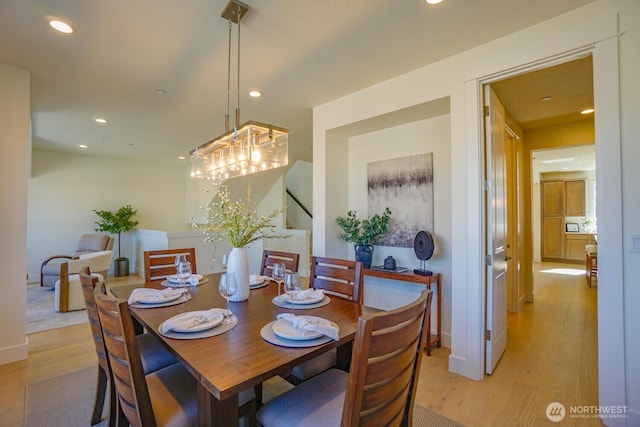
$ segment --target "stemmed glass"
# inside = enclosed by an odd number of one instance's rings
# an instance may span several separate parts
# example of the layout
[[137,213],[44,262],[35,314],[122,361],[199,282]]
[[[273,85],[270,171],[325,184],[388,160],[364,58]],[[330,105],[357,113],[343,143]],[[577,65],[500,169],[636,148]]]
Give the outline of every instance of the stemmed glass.
[[178,264],[177,271],[177,275],[179,282],[181,286],[185,286],[186,282],[190,277],[192,273],[191,268],[191,264],[187,261],[183,261]]
[[289,296],[291,305],[291,311],[293,314],[294,305],[294,301],[296,296],[301,290],[300,280],[298,272],[287,272],[286,277],[284,283],[284,287],[285,293]]
[[278,288],[278,297],[280,294],[280,286],[283,282],[285,278],[286,273],[285,264],[282,262],[277,262],[273,264],[272,276],[273,280],[277,282]]
[[227,324],[231,323],[235,320],[233,314],[229,308],[229,300],[232,295],[236,293],[236,286],[235,281],[232,277],[228,277],[226,273],[222,273],[220,277],[219,287],[219,291],[222,297],[226,299],[227,305],[227,313],[223,322],[223,323]]
[[179,265],[184,262],[187,262],[187,258],[186,255],[176,255],[174,262],[174,266],[176,269],[176,276],[178,279],[179,281],[178,269]]
[[227,254],[223,254],[221,259],[221,263],[222,269],[226,271],[227,269]]

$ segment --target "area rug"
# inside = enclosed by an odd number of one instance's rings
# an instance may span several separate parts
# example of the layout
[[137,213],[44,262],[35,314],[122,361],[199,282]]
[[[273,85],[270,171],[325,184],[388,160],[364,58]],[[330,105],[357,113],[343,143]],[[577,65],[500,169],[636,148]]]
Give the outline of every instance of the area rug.
[[85,310],[73,311],[65,313],[59,313],[54,310],[54,297],[55,293],[53,288],[43,287],[37,284],[27,284],[27,300],[26,305],[27,309],[26,314],[27,318],[26,331],[27,334],[57,328],[89,322]]
[[[97,366],[33,384],[27,387],[25,407],[25,427],[39,427],[43,426],[56,427],[75,427],[88,426],[94,401],[97,370]],[[462,427],[462,425],[450,419],[423,407],[416,405],[414,409],[414,426],[425,427]],[[293,386],[279,377],[275,377],[267,381],[263,387],[264,394],[263,399],[267,401]],[[103,427],[108,426],[108,420],[104,419],[96,426]]]

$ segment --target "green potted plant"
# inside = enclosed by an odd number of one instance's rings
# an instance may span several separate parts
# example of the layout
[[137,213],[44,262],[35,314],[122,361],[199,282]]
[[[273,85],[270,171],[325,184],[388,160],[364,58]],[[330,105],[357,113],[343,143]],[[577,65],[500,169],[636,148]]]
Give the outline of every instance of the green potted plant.
[[356,261],[363,261],[365,268],[370,268],[374,249],[372,243],[379,237],[387,233],[392,212],[387,206],[382,214],[375,214],[369,219],[360,220],[356,217],[357,212],[352,210],[348,211],[346,217],[337,217],[336,221],[342,230],[339,237],[344,240],[355,244],[355,255]]
[[138,213],[130,205],[126,205],[114,212],[103,210],[93,210],[101,219],[95,222],[96,226],[95,231],[102,232],[106,232],[118,235],[118,256],[114,261],[114,277],[129,276],[129,259],[121,256],[121,233],[131,231],[137,226],[139,222],[132,219]]

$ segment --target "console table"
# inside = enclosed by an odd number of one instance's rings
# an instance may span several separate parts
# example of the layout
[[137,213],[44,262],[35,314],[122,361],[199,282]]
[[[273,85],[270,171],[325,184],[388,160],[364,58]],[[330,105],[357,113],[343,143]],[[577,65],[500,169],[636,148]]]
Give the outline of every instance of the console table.
[[430,290],[432,290],[432,284],[435,284],[436,290],[437,314],[437,334],[432,336],[431,331],[431,317],[429,316],[427,323],[427,336],[425,346],[429,357],[431,354],[431,348],[435,345],[439,348],[441,344],[441,274],[435,273],[431,276],[423,276],[408,272],[399,273],[394,271],[389,271],[365,268],[363,275],[367,276],[412,283],[423,284]]

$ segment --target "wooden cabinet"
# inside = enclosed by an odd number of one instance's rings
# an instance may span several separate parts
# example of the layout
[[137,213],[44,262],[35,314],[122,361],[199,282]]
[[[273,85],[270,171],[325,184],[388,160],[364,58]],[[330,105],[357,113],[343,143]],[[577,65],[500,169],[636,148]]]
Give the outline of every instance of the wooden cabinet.
[[589,234],[565,234],[565,259],[569,261],[583,263],[585,262],[585,255],[586,245],[595,243],[594,235]]
[[586,186],[584,178],[575,180],[563,180],[541,181],[541,209],[542,213],[541,236],[541,255],[543,260],[554,261],[569,260],[573,261],[584,260],[584,247],[587,243],[580,236],[589,236],[584,234],[565,235],[565,216],[584,216],[586,212]]
[[565,200],[565,181],[545,181],[541,183],[542,185],[542,212],[543,216],[564,216]]
[[564,217],[560,216],[548,216],[543,219],[542,233],[542,258],[553,258],[560,259],[564,258],[564,246],[565,242],[564,223]]
[[586,189],[585,180],[565,181],[565,216],[586,216]]
[[574,180],[565,181],[561,180],[555,181],[545,181],[541,182],[542,206],[542,216],[582,216],[586,215],[586,184],[584,179]]

